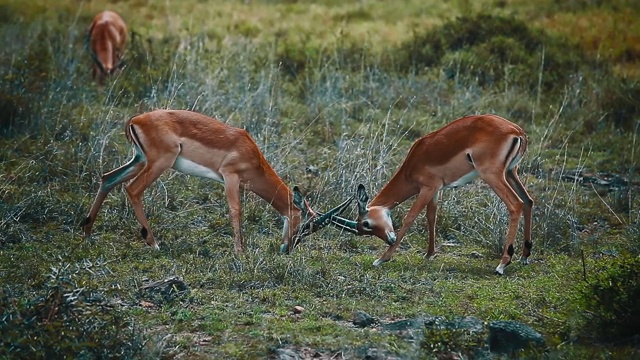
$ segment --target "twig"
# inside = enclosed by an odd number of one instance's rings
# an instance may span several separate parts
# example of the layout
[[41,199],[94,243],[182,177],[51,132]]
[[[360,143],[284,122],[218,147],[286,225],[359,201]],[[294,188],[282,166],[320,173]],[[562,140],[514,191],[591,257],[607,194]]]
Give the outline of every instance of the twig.
[[589,282],[587,281],[586,272],[586,267],[585,263],[584,250],[581,250],[581,256],[583,272],[583,279],[585,282]]
[[605,201],[597,192],[593,183],[591,183],[592,188],[598,197],[603,203],[607,208],[615,217],[621,224],[626,225],[626,224],[615,212]]

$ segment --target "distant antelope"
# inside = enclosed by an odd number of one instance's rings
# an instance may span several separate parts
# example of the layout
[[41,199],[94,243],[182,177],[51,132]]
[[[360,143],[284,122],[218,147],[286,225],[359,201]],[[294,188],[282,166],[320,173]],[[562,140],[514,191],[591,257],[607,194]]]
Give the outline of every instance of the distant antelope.
[[89,236],[101,206],[109,192],[117,185],[128,182],[125,188],[137,219],[142,226],[141,234],[147,245],[158,248],[143,210],[142,201],[143,192],[165,171],[171,168],[185,174],[208,178],[224,184],[235,241],[235,251],[240,254],[245,250],[241,228],[241,189],[250,190],[262,198],[282,215],[284,223],[280,250],[285,253],[290,252],[303,237],[328,225],[332,216],[337,215],[348,207],[353,197],[324,214],[314,212],[295,186],[291,190],[271,167],[248,132],[243,129],[236,128],[199,113],[182,110],[157,110],[132,117],[128,122],[125,129],[127,139],[133,144],[134,156],[128,163],[103,175],[100,187],[90,211],[82,224],[85,238]]
[[[514,244],[520,217],[524,214],[524,244],[521,262],[526,264],[532,248],[531,233],[533,201],[517,176],[517,167],[527,148],[527,136],[519,126],[501,117],[489,114],[463,117],[417,140],[411,148],[403,163],[391,179],[370,202],[364,187],[361,183],[357,190],[358,217],[355,222],[336,216],[332,217],[332,225],[358,235],[375,235],[390,245],[383,255],[373,263],[377,266],[390,260],[412,223],[425,207],[429,241],[427,257],[435,254],[435,228],[438,192],[444,188],[461,186],[479,177],[485,181],[505,204],[509,213],[509,225],[501,260],[495,271],[501,276],[514,255]],[[417,194],[417,196],[396,235],[394,230],[390,210]]]
[[105,78],[121,68],[127,35],[127,27],[124,21],[117,13],[110,11],[103,11],[95,16],[92,23],[87,32],[86,43],[87,48],[93,61],[93,68],[92,75],[94,80],[97,80],[101,86],[104,82]]

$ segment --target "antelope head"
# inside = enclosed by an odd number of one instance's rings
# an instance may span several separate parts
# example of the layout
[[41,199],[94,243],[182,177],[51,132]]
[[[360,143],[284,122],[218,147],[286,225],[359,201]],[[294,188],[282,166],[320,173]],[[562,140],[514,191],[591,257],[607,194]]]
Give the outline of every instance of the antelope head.
[[396,236],[392,222],[390,209],[383,206],[368,206],[369,197],[363,184],[359,184],[357,190],[357,197],[358,215],[355,221],[349,220],[339,216],[338,214],[331,217],[331,222],[334,227],[361,236],[375,236],[381,239],[391,246],[396,242]]
[[124,65],[123,58],[125,44],[127,36],[127,27],[124,21],[117,13],[110,11],[104,11],[95,16],[91,25],[88,30],[85,40],[85,47],[89,53],[93,63],[93,78],[102,84],[105,78],[121,69]]

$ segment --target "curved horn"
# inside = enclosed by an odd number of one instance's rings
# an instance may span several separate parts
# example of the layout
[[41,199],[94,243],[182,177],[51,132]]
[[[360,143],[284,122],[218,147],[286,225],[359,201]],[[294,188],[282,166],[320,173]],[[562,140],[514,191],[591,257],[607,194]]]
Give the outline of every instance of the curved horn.
[[[331,217],[331,222],[332,226],[340,230],[348,232],[357,235],[363,235],[361,231],[357,228],[357,221],[349,220],[340,216],[337,214]],[[363,184],[359,184],[357,190],[356,197],[358,209],[358,214],[362,216],[366,215],[367,211],[368,197],[367,193]]]
[[357,228],[357,222],[355,221],[346,219],[342,217],[336,215],[331,217],[331,225],[336,228],[356,235],[362,235]]
[[294,200],[293,198],[294,205],[301,209],[305,220],[298,230],[295,243],[296,245],[305,237],[323,228],[332,223],[332,219],[343,212],[350,205],[353,200],[353,196],[349,198],[337,206],[326,212],[327,213],[316,212],[311,208],[297,186],[294,186],[293,190],[294,196]]

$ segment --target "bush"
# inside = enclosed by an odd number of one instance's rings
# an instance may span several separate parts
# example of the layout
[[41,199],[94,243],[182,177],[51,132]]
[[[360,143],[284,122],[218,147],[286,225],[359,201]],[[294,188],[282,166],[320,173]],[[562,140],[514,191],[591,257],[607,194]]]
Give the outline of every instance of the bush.
[[618,128],[622,128],[628,130],[634,130],[640,120],[640,102],[637,100],[640,99],[640,82],[633,80],[624,79],[621,81],[615,78],[615,80],[605,84],[600,91],[599,96],[600,107],[608,122],[612,123]]
[[588,313],[588,318],[592,321],[587,321],[588,331],[595,331],[595,335],[604,341],[618,340],[640,334],[640,301],[640,255],[631,255],[625,254],[613,259],[609,257],[600,258],[592,278],[582,288],[581,294],[585,309]]
[[71,267],[67,265],[59,268],[53,268],[41,290],[31,295],[18,294],[10,288],[4,288],[0,294],[0,358],[29,358],[34,359],[57,358],[131,358],[142,353],[144,344],[133,324],[122,315],[112,309],[101,292],[81,287],[74,281],[75,273]]
[[592,67],[596,64],[587,58],[580,49],[563,39],[551,37],[539,30],[531,29],[524,21],[513,18],[482,14],[472,17],[460,17],[433,30],[415,34],[411,39],[399,46],[397,62],[400,71],[419,73],[430,67],[441,67],[450,77],[461,76],[476,78],[483,84],[493,86],[504,80],[514,81],[509,76],[507,67],[514,67],[513,73],[518,73],[516,84],[533,91],[537,90],[542,68],[541,86],[545,90],[563,89],[566,81],[583,67]]

